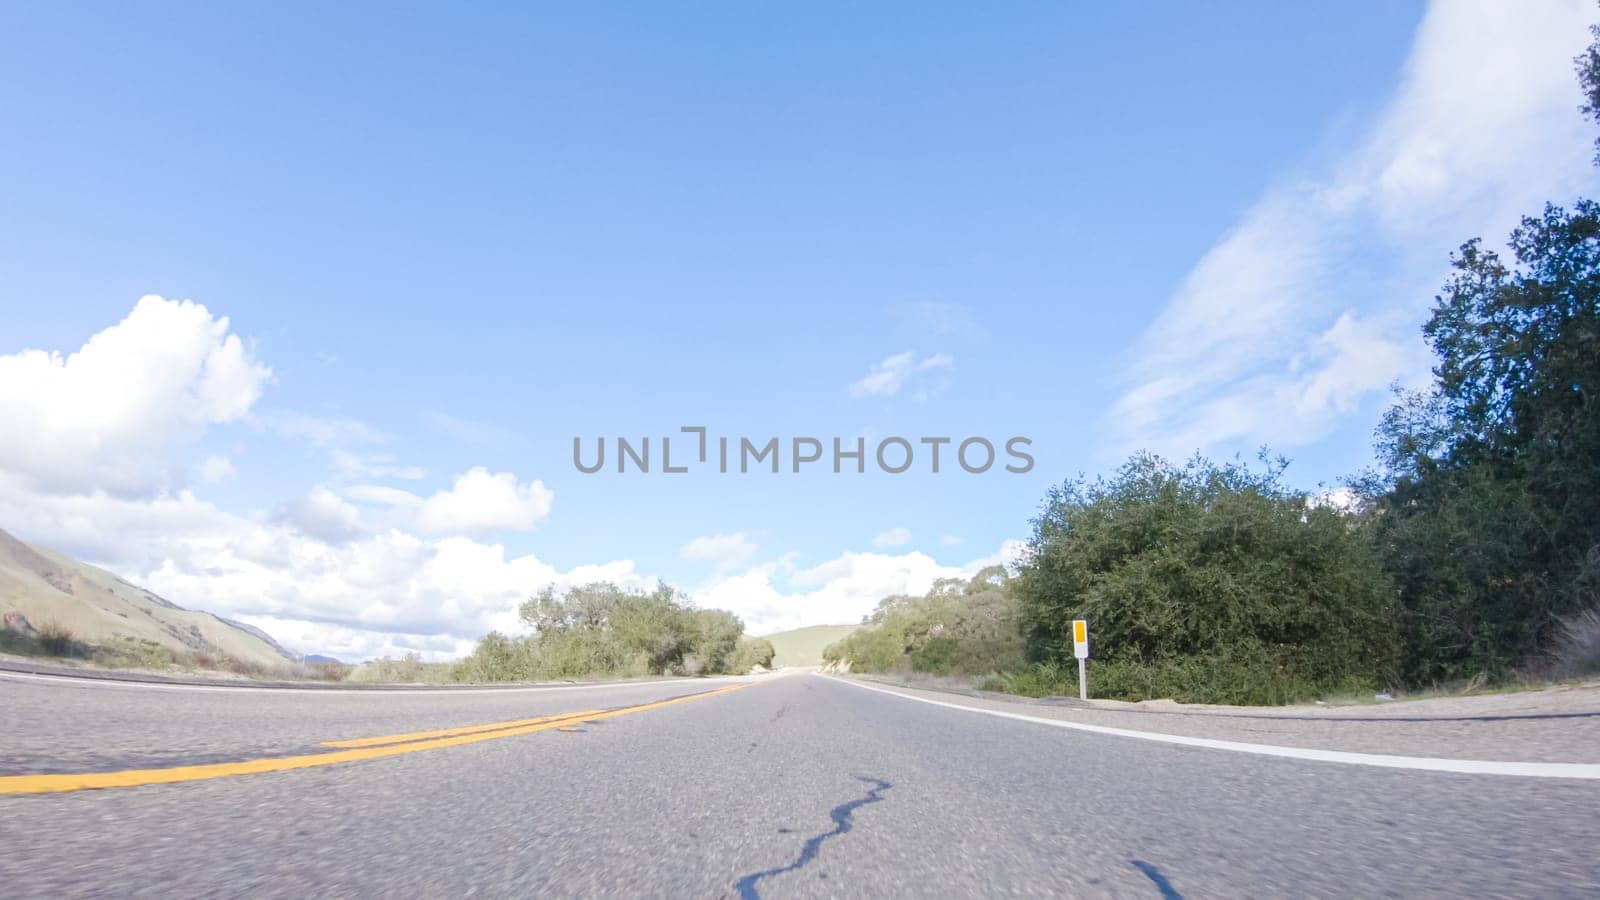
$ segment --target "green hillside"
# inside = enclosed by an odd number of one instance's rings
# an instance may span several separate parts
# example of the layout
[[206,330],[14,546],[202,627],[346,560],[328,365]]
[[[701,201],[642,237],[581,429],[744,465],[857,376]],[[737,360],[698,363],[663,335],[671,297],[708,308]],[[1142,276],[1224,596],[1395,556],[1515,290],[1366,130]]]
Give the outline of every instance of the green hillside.
[[820,665],[822,661],[822,651],[828,645],[847,636],[861,626],[857,625],[827,625],[807,627],[764,636],[775,648],[774,667]]

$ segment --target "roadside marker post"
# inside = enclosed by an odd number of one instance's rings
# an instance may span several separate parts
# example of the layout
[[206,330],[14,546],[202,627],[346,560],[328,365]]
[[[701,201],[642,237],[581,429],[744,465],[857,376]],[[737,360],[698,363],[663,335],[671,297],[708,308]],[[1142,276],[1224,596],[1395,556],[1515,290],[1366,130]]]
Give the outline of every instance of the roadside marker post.
[[1080,700],[1088,700],[1087,688],[1086,661],[1089,655],[1088,628],[1086,620],[1073,620],[1074,654],[1077,660]]

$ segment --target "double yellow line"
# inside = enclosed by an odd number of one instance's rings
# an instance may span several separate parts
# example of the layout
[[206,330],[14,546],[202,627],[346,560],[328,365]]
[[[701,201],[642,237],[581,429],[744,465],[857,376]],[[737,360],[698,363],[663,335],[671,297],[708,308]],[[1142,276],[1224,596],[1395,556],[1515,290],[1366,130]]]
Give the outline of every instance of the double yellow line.
[[0,776],[0,794],[38,794],[185,782],[302,769],[384,758],[529,734],[552,729],[570,729],[579,723],[600,721],[718,695],[750,686],[745,683],[638,705],[607,710],[590,710],[533,718],[351,740],[326,742],[322,745],[335,749],[329,752],[211,764],[101,772]]

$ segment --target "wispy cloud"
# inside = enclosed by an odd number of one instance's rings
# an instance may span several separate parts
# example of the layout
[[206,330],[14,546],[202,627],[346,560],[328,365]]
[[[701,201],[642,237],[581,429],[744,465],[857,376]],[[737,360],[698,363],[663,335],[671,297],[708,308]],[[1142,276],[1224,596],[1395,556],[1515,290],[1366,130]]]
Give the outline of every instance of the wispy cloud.
[[1178,455],[1222,444],[1293,446],[1317,440],[1343,416],[1379,398],[1389,383],[1425,375],[1428,357],[1415,330],[1445,270],[1445,254],[1470,237],[1501,238],[1521,214],[1594,185],[1589,126],[1582,120],[1572,60],[1588,41],[1587,24],[1600,14],[1584,0],[1533,4],[1486,2],[1434,2],[1420,25],[1400,86],[1365,138],[1327,169],[1273,188],[1201,259],[1143,338],[1126,373],[1128,386],[1111,413],[1119,451],[1142,446]]
[[757,544],[746,536],[743,532],[728,534],[721,534],[698,537],[688,542],[680,551],[682,558],[692,561],[708,561],[714,563],[719,569],[741,565],[751,559],[757,551]]
[[910,381],[918,376],[932,372],[952,369],[954,361],[952,356],[944,353],[936,353],[918,358],[916,353],[909,351],[890,356],[872,367],[871,372],[849,385],[849,395],[854,398],[874,396],[895,396]]
[[333,449],[330,454],[330,460],[333,468],[341,477],[353,479],[385,479],[389,478],[413,481],[426,477],[426,470],[419,466],[399,463],[393,453],[357,453],[341,449]]
[[446,436],[459,443],[487,446],[508,447],[522,446],[526,443],[523,437],[512,430],[497,424],[471,420],[436,411],[427,411],[422,414],[423,423],[430,429]]
[[359,420],[342,417],[328,417],[287,411],[253,415],[251,421],[256,425],[267,429],[284,438],[304,442],[321,449],[385,443],[389,440],[389,435]]
[[874,546],[882,548],[907,546],[912,540],[911,532],[905,527],[895,527],[876,535],[872,542]]
[[986,334],[971,310],[961,304],[935,301],[900,304],[895,311],[909,324],[917,330],[939,337],[980,338]]

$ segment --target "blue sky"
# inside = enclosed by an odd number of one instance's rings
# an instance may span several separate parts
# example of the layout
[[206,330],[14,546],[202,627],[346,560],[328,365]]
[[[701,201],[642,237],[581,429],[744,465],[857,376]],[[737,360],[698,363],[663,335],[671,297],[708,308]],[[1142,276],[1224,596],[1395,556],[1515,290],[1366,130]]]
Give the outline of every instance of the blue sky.
[[[357,656],[416,649],[438,658],[460,652],[538,586],[603,576],[641,585],[660,577],[742,614],[755,630],[858,618],[880,596],[1004,557],[1052,482],[1109,470],[1131,450],[1228,455],[1267,444],[1294,459],[1290,479],[1309,488],[1364,467],[1388,383],[1418,381],[1428,364],[1417,330],[1454,246],[1479,233],[1498,241],[1520,213],[1593,190],[1590,138],[1570,64],[1596,11],[1585,3],[1446,5],[1382,2],[1323,9],[1271,3],[1177,4],[1094,11],[1059,4],[810,6],[785,12],[731,4],[671,9],[278,5],[244,12],[205,5],[9,6],[0,12],[0,322],[0,409],[15,426],[0,444],[0,527],[104,564],[181,602],[257,622],[299,649]],[[674,434],[684,424],[736,436],[1029,436],[1036,465],[1031,473],[851,475],[580,475],[571,464],[571,438]],[[851,390],[885,365],[911,372]]]

